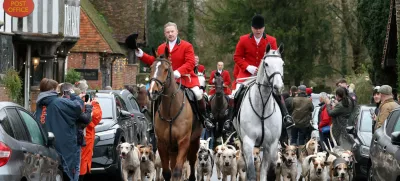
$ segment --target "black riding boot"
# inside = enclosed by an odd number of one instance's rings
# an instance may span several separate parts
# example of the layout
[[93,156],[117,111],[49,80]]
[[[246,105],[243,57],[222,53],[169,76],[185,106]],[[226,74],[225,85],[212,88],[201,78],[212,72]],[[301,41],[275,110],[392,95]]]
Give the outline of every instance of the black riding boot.
[[200,114],[200,118],[203,123],[205,128],[209,130],[213,129],[214,127],[214,125],[210,120],[207,114],[206,102],[205,102],[204,98],[198,101],[198,103],[199,109],[198,110]]
[[292,118],[288,112],[286,106],[284,104],[280,95],[276,95],[274,92],[273,95],[277,102],[279,106],[283,117],[284,125],[285,125],[287,129],[292,127],[294,126],[294,122]]
[[231,130],[232,120],[233,120],[234,106],[234,99],[229,99],[228,114],[228,118],[224,123],[222,132],[225,133]]

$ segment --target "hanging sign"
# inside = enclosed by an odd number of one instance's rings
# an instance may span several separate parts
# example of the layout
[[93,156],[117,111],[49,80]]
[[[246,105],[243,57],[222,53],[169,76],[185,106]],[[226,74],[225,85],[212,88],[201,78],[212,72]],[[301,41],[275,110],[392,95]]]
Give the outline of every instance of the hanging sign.
[[34,8],[34,4],[33,0],[4,0],[3,7],[4,11],[9,15],[13,17],[18,17],[20,18],[25,17],[29,15],[33,12]]

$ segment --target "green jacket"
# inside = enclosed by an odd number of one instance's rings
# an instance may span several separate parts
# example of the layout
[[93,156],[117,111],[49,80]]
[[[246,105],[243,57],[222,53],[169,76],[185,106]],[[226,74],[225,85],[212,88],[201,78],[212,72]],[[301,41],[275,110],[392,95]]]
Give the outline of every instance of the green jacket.
[[292,102],[292,106],[291,106],[293,110],[292,117],[295,123],[295,126],[299,128],[306,128],[311,126],[312,114],[314,107],[310,98],[306,97],[306,96],[305,92],[304,94],[300,93],[297,97],[294,97]]

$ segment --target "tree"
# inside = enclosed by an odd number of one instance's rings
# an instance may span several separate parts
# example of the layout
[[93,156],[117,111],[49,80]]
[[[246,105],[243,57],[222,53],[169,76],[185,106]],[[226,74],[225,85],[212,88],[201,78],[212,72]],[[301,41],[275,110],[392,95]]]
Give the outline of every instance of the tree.
[[262,14],[266,20],[266,33],[274,36],[278,39],[278,44],[285,43],[285,50],[284,55],[286,76],[295,81],[298,86],[301,80],[312,78],[314,70],[314,61],[318,60],[320,63],[329,65],[329,53],[333,45],[332,26],[329,20],[330,16],[326,8],[326,1],[302,0],[295,1],[289,0],[282,0],[278,1],[270,0],[222,0],[218,1],[208,1],[207,10],[212,15],[204,17],[205,26],[212,32],[224,37],[223,42],[218,45],[218,49],[219,53],[230,53],[234,52],[239,36],[251,32],[251,18],[257,13]]
[[80,80],[81,80],[81,74],[73,69],[69,69],[66,74],[65,78],[65,82],[67,82],[73,84],[73,85]]
[[368,68],[369,76],[373,84],[390,84],[389,79],[390,81],[394,75],[389,75],[385,73],[385,70],[381,68],[381,63],[384,43],[386,32],[386,28],[388,21],[389,9],[390,5],[390,1],[384,0],[358,0],[357,13],[360,24],[362,28],[363,36],[363,41],[368,50],[368,52],[372,60],[372,67]]

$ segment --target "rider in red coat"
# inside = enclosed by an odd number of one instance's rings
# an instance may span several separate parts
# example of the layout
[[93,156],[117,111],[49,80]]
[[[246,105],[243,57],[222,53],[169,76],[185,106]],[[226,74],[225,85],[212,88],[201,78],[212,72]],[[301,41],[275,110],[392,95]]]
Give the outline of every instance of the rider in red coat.
[[205,91],[206,82],[205,77],[205,69],[204,65],[199,64],[199,59],[198,55],[195,55],[195,66],[194,71],[196,75],[197,75],[199,80],[200,88],[201,89],[202,89],[204,93]]
[[[199,88],[199,81],[197,76],[194,72],[195,64],[195,56],[194,52],[193,47],[189,42],[182,40],[178,37],[178,31],[176,23],[168,22],[164,27],[164,32],[165,36],[168,40],[168,42],[161,44],[158,48],[157,52],[159,55],[164,54],[166,47],[169,51],[169,59],[172,63],[173,74],[177,83],[181,82],[183,86],[191,89],[195,95],[198,102],[199,108],[204,126],[208,129],[215,127],[210,121],[209,117],[206,112],[206,102],[203,98],[203,90]],[[155,59],[155,57],[147,54],[143,52],[139,47],[135,52],[136,56],[140,58],[140,60],[149,65],[152,65]]]
[[[277,42],[275,37],[265,34],[264,31],[265,27],[264,22],[264,18],[260,15],[255,15],[252,19],[252,33],[241,36],[236,48],[234,56],[235,65],[239,65],[239,73],[236,79],[245,78],[252,76],[256,76],[257,74],[258,67],[265,53],[266,47],[269,43],[271,45],[271,49],[278,50]],[[274,92],[273,95],[277,102],[280,108],[285,121],[285,126],[290,127],[293,125],[293,121],[287,110],[281,95],[276,95]],[[239,93],[241,96],[242,86],[240,84],[246,80],[238,80],[236,85],[235,94]],[[231,125],[229,121],[224,124],[224,130],[229,130]],[[241,104],[237,103],[235,100],[235,104]]]
[[[220,74],[223,78],[224,82],[224,86],[227,86],[225,87],[224,88],[224,94],[226,95],[230,95],[231,93],[231,89],[229,87],[230,83],[231,85],[231,80],[229,72],[225,70],[223,70],[223,66],[224,66],[223,62],[218,62],[217,65],[217,70],[213,70],[210,75],[209,84],[212,85],[214,84],[215,79],[214,79],[216,72],[219,72]],[[214,93],[215,95],[215,88],[211,88],[209,92],[209,94],[211,97]]]

